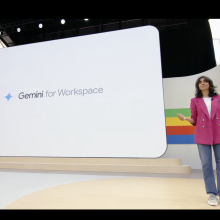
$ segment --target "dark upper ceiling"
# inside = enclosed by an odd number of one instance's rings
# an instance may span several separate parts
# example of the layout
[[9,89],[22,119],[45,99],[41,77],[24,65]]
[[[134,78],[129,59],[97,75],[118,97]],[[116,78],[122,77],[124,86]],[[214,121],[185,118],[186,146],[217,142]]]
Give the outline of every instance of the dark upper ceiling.
[[[207,23],[207,19],[89,19],[87,22],[83,19],[65,19],[65,24],[61,24],[61,19],[0,19],[0,29],[1,33],[0,38],[8,47],[13,46],[32,43],[71,37],[97,33],[129,28],[147,25],[152,25],[158,28],[159,32],[166,32],[179,31],[189,29],[201,28],[206,21]],[[43,28],[38,27],[39,23],[43,23]],[[17,27],[21,28],[21,32],[17,32]]]

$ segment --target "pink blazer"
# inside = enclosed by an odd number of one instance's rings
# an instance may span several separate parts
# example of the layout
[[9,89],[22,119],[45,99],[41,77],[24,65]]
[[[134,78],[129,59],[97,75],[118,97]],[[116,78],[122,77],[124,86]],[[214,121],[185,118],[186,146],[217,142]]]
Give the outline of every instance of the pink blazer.
[[192,97],[190,106],[191,110],[191,118],[194,120],[195,124],[192,124],[196,126],[195,129],[195,143],[208,145],[219,144],[220,144],[220,95],[219,95],[217,96],[212,97],[211,106],[211,119],[210,117],[205,103],[203,99],[204,98],[193,98]]

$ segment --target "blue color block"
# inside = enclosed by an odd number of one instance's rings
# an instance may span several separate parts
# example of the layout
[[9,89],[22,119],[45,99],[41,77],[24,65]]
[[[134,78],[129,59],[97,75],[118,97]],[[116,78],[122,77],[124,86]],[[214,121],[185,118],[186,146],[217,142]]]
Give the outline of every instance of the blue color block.
[[167,140],[168,144],[195,144],[194,139],[194,135],[167,135]]

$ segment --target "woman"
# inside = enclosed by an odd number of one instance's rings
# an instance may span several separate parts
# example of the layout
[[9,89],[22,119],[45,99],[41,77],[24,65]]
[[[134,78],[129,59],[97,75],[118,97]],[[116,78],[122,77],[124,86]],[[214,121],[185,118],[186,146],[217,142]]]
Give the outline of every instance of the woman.
[[[180,120],[185,120],[195,126],[195,143],[197,143],[198,148],[202,166],[206,190],[207,194],[209,194],[208,205],[218,205],[218,200],[217,196],[220,196],[220,95],[215,91],[215,87],[211,79],[205,76],[200,76],[197,80],[195,84],[196,88],[196,97],[191,99],[191,102],[190,106],[191,110],[191,118],[187,118],[181,114],[177,114]],[[212,147],[213,147],[215,158],[216,163],[217,181],[217,189],[216,187],[214,173],[212,165]]]

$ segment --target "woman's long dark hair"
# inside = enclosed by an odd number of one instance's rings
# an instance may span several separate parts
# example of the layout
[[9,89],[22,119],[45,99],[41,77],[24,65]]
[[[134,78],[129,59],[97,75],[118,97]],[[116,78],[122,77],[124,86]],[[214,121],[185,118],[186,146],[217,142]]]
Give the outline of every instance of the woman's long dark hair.
[[213,85],[213,81],[209,78],[205,76],[202,76],[198,78],[195,84],[196,90],[195,96],[198,98],[203,97],[201,90],[199,88],[199,83],[201,78],[204,78],[209,84],[209,97],[217,96],[218,94],[215,89],[217,87]]

